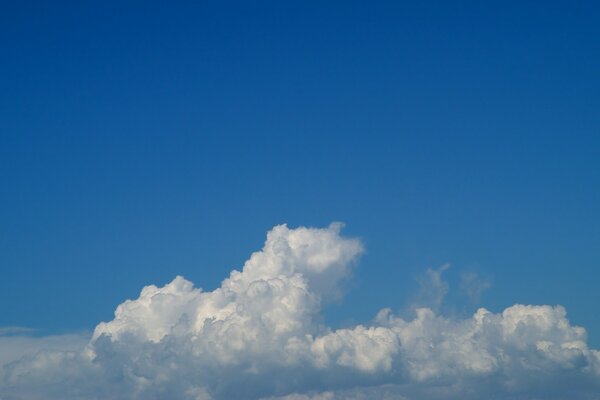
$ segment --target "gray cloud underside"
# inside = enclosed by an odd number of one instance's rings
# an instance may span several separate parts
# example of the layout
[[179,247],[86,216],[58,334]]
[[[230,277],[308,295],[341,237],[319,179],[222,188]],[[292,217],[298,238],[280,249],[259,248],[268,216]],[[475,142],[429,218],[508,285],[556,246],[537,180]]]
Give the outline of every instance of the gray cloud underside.
[[86,346],[63,347],[59,350],[43,350],[8,363],[2,369],[0,388],[1,399],[284,399],[288,400],[393,399],[597,399],[600,392],[600,352],[588,347],[585,329],[570,325],[563,307],[515,305],[497,314],[481,309],[467,319],[446,318],[427,308],[419,308],[412,320],[404,320],[385,308],[376,317],[373,325],[333,330],[321,324],[320,311],[323,300],[336,295],[339,282],[346,277],[363,249],[361,241],[341,236],[339,223],[323,229],[275,227],[269,232],[263,250],[253,253],[240,271],[233,271],[215,291],[205,292],[180,276],[163,287],[146,286],[136,300],[129,300],[118,306],[113,321],[100,323]]

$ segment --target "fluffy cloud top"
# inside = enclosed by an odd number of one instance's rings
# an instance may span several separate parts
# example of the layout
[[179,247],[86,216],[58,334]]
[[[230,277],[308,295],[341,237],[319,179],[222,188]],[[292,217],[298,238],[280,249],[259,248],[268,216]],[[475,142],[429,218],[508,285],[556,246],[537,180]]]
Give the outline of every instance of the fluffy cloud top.
[[163,287],[146,286],[136,300],[129,300],[118,306],[113,321],[99,323],[85,349],[43,350],[10,363],[3,367],[0,395],[7,399],[256,399],[264,398],[299,399],[347,399],[380,398],[394,399],[494,398],[596,398],[600,390],[600,352],[587,347],[585,329],[570,325],[563,307],[513,305],[497,315],[481,308],[470,318],[459,320],[442,317],[429,308],[419,308],[413,320],[404,320],[386,309],[380,311],[372,325],[333,330],[320,323],[321,302],[338,294],[338,283],[346,277],[363,248],[359,240],[341,237],[339,223],[323,229],[275,227],[269,232],[263,250],[253,253],[240,271],[233,271],[215,291],[205,292],[180,276]]

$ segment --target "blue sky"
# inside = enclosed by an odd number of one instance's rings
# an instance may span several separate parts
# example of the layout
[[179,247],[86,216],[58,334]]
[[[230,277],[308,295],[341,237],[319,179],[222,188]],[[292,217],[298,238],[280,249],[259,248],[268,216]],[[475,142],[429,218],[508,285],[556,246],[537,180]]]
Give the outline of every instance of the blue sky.
[[[334,327],[368,321],[384,306],[403,312],[419,292],[419,280],[428,268],[452,265],[443,275],[451,288],[442,309],[451,314],[471,314],[481,305],[496,313],[516,303],[563,305],[572,324],[586,327],[591,347],[600,348],[600,321],[597,314],[600,250],[600,47],[599,8],[596,2],[419,2],[415,5],[401,2],[224,2],[171,4],[151,1],[140,3],[6,3],[0,16],[0,85],[0,228],[0,326],[30,327],[46,335],[90,330],[113,317],[114,307],[150,283],[163,285],[180,274],[206,290],[217,288],[232,268],[241,268],[248,255],[262,247],[266,232],[277,224],[324,227],[334,220],[345,222],[344,235],[360,238],[366,249],[346,287],[345,301],[329,305],[323,317]],[[491,284],[476,303],[460,295],[460,276],[471,272]]]
[[472,269],[493,277],[493,287],[484,298],[491,309],[518,302],[565,304],[573,320],[588,326],[596,344],[600,339],[600,322],[596,317],[600,212],[598,33],[592,3],[535,5],[427,3],[422,5],[335,3],[318,6],[299,3],[277,4],[169,5],[149,2],[144,5],[22,5],[3,13],[2,154],[2,302],[1,324],[29,326],[50,331],[90,328],[99,320],[111,317],[114,304],[136,294],[142,285],[181,274],[210,289],[262,242],[265,231],[277,223],[323,226],[334,220],[345,221],[348,233],[363,237],[369,249],[357,272],[359,290],[351,291],[345,304],[369,317],[383,304],[399,307],[419,270],[449,262],[456,268]]

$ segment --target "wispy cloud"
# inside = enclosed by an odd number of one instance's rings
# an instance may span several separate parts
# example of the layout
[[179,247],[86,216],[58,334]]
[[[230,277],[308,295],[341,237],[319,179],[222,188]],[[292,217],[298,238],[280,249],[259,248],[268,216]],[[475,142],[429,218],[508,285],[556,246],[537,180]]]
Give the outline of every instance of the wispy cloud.
[[0,327],[0,337],[5,336],[20,335],[24,335],[31,334],[35,332],[35,330],[31,328],[16,326],[8,326],[6,327]]
[[449,291],[449,285],[443,278],[443,273],[450,268],[450,264],[445,264],[436,269],[428,268],[423,276],[420,276],[417,280],[419,284],[419,291],[412,308],[427,307],[437,311],[440,307]]
[[461,292],[469,298],[472,303],[477,304],[480,302],[482,294],[491,287],[491,282],[489,278],[484,278],[473,272],[465,272],[461,274],[460,287]]

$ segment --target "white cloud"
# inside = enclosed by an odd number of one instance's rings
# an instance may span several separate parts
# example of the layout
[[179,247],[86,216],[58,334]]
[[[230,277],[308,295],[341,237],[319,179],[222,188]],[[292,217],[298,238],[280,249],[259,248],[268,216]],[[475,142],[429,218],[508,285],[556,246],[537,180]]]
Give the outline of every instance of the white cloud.
[[[263,249],[253,254],[240,271],[233,271],[216,290],[205,292],[180,276],[164,287],[146,286],[138,298],[118,305],[114,320],[97,325],[92,338],[84,349],[44,350],[4,366],[0,391],[3,398],[28,399],[254,399],[267,398],[328,400],[373,398],[392,399],[410,399],[483,398],[494,392],[495,398],[549,398],[553,395],[586,400],[589,393],[600,390],[600,353],[587,347],[585,329],[570,325],[563,307],[514,305],[497,315],[481,308],[472,317],[460,320],[440,316],[430,308],[420,308],[413,319],[405,320],[384,309],[378,315],[373,325],[333,330],[321,324],[320,312],[322,299],[337,296],[339,282],[348,276],[351,266],[363,250],[360,241],[340,236],[340,224],[323,229],[276,227],[268,233]],[[430,273],[438,294],[443,292],[442,269]]]
[[26,336],[34,332],[32,329],[25,328],[8,327],[6,328],[0,328],[0,366],[2,366],[27,356],[33,356],[41,351],[48,350],[62,350],[79,351],[83,349],[89,341],[90,335],[85,333],[45,336],[42,337]]

